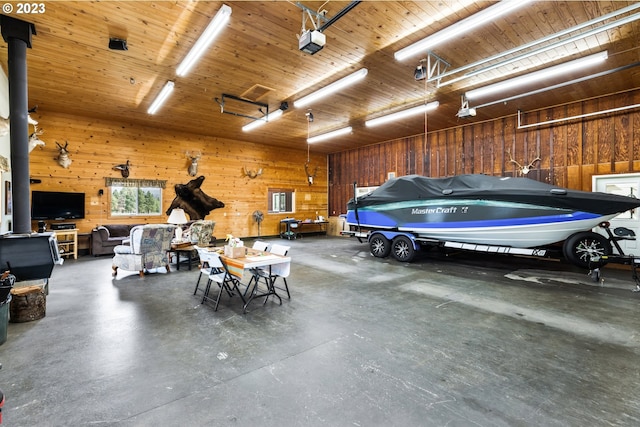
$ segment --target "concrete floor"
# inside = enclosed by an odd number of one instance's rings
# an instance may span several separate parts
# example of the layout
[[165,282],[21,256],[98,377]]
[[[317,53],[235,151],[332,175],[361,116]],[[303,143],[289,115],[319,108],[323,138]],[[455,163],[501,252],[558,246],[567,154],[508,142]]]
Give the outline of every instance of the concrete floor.
[[629,272],[605,268],[605,287],[596,286],[585,273],[558,262],[466,254],[444,257],[436,251],[422,254],[411,265],[371,257],[366,246],[355,239],[332,237],[306,237],[292,242],[291,301],[253,305],[249,314],[243,314],[239,298],[224,297],[217,313],[192,295],[198,272],[185,270],[147,275],[144,279],[121,273],[112,281],[110,257],[83,257],[54,268],[45,318],[33,322],[8,325],[8,341],[0,347],[0,386],[7,396],[3,414],[6,426],[493,426],[569,426],[640,425],[640,337],[639,294],[629,292],[634,286]]

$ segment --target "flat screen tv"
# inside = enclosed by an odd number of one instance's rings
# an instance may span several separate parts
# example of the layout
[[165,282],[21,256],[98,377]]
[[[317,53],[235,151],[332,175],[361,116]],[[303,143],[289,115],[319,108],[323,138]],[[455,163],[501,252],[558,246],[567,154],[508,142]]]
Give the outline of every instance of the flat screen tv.
[[31,218],[35,220],[81,219],[85,217],[85,193],[65,192],[32,191]]

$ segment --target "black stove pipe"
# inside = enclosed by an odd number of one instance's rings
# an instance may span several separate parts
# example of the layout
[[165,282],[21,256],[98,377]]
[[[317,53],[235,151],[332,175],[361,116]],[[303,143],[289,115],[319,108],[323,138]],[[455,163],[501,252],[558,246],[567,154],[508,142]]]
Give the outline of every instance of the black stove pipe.
[[0,25],[3,38],[8,43],[8,71],[10,115],[10,141],[12,181],[13,233],[31,233],[29,163],[28,141],[29,137],[28,126],[28,94],[26,49],[31,47],[31,36],[36,33],[34,25],[30,23],[4,15],[0,15]]

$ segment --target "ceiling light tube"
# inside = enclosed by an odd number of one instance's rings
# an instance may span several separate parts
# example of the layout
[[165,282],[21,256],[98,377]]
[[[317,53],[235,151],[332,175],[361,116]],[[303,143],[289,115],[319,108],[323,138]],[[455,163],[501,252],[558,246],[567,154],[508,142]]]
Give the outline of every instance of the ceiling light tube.
[[152,115],[156,113],[170,95],[174,88],[174,81],[167,81],[166,83],[147,111],[148,114]]
[[[533,51],[527,52],[504,60],[499,62],[465,74],[463,78],[468,78],[513,63],[548,51],[574,42],[623,25],[640,19],[640,13],[638,13],[600,27],[594,29],[568,38],[542,47]],[[447,82],[446,84],[452,83],[455,79]]]
[[255,120],[252,122],[242,127],[242,130],[246,132],[250,131],[265,124],[265,123],[273,121],[281,117],[283,113],[283,109],[278,109],[270,113],[263,118]]
[[607,51],[603,51],[596,54],[591,55],[544,69],[483,87],[466,92],[465,96],[467,100],[477,99],[493,93],[510,89],[519,86],[528,84],[568,72],[572,72],[579,68],[582,68],[602,62],[607,59],[608,55]]
[[439,105],[438,101],[431,102],[407,109],[366,121],[365,124],[368,127],[372,127],[380,125],[386,123],[400,120],[404,118],[408,117],[422,113],[436,109]]
[[185,76],[192,67],[199,59],[208,48],[227,22],[228,21],[232,11],[231,7],[223,4],[215,16],[178,67],[175,73],[179,76]]
[[603,77],[620,71],[640,66],[640,62],[636,62],[612,69],[585,76],[575,79],[563,82],[550,86],[545,86],[541,88],[500,99],[491,101],[474,107],[476,109],[504,103],[517,99],[538,94],[544,92],[579,83],[595,78]]
[[[579,24],[575,26],[533,41],[490,57],[486,57],[478,61],[461,66],[455,69],[447,71],[429,79],[428,82],[442,79],[499,59],[510,58],[500,62],[499,65],[506,65],[521,59],[547,51],[551,48],[556,48],[574,41],[626,24],[640,18],[638,14],[624,18],[586,32],[581,33],[566,39],[560,39],[564,36],[606,21],[617,16],[634,10],[640,8],[640,2],[630,6]],[[467,73],[464,76],[449,80],[445,82],[439,81],[438,87],[442,87],[470,77],[497,67],[495,63],[493,65]],[[538,48],[520,56],[515,57],[510,55],[553,40],[559,40],[558,42]]]
[[343,128],[333,131],[306,139],[309,144],[318,142],[337,137],[342,135],[347,134],[352,132],[352,127],[347,127]]
[[464,19],[453,24],[417,42],[398,51],[394,55],[395,59],[399,61],[406,59],[419,53],[424,53],[436,45],[454,37],[459,37],[463,34],[478,26],[489,23],[496,18],[524,5],[532,0],[504,0],[500,2]]
[[364,78],[368,72],[368,68],[363,68],[320,89],[293,102],[295,107],[302,107],[308,105],[321,98],[338,91]]

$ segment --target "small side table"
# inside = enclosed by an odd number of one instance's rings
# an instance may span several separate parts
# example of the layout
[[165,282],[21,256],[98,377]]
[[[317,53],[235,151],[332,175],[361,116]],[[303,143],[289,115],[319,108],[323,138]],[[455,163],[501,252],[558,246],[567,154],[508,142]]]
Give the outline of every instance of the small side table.
[[[189,245],[175,246],[172,245],[170,252],[174,252],[176,255],[176,269],[179,270],[180,268],[180,264],[186,262],[190,271],[193,263],[199,261],[199,257],[197,255],[196,250],[193,245]],[[181,261],[181,255],[186,258]]]

